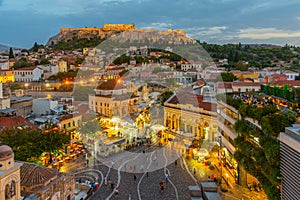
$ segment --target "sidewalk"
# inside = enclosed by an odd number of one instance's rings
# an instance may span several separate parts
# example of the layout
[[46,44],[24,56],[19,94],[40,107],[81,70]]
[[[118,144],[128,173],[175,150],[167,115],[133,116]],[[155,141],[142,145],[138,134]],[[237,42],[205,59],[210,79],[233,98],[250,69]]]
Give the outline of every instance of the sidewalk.
[[[222,187],[228,189],[228,192],[222,192],[219,186],[219,192],[222,196],[222,199],[229,200],[239,199],[239,200],[243,199],[244,200],[266,200],[268,199],[264,191],[257,192],[255,191],[250,191],[247,187],[243,187],[235,183],[235,179],[227,169],[227,168],[223,166],[222,169],[222,177],[223,175],[222,183]],[[210,154],[212,158],[208,159],[213,167],[208,166],[201,162],[200,163],[192,158],[185,158],[188,165],[190,171],[193,173],[194,168],[196,168],[196,174],[194,175],[198,181],[206,181],[211,180],[207,177],[213,175],[218,179],[216,180],[220,180],[221,175],[219,163],[219,159],[212,155],[216,153],[214,152]]]

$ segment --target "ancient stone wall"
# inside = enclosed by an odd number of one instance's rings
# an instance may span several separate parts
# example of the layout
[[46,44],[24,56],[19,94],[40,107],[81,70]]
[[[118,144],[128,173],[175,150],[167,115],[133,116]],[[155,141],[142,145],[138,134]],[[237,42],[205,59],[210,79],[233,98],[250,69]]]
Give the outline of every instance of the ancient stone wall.
[[119,31],[132,30],[136,27],[135,26],[134,24],[104,24],[104,26],[103,30],[106,31]]

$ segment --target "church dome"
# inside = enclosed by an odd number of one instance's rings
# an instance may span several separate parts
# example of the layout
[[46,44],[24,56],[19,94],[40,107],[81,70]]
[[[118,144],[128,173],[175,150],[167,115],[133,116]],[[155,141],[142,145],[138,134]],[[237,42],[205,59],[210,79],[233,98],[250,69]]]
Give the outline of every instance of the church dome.
[[10,149],[12,148],[6,145],[1,145],[0,148],[0,161],[8,160],[9,159],[13,157],[14,155],[14,153],[12,149]]

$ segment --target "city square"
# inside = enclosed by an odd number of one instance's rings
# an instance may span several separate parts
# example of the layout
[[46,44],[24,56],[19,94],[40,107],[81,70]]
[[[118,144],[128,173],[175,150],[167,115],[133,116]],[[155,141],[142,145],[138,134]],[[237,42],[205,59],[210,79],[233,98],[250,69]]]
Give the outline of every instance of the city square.
[[0,0],[0,14],[2,21],[0,35],[0,200],[195,200],[300,200],[300,179],[300,57],[299,2],[294,0],[287,2],[265,0],[261,2],[228,0],[216,1],[209,0],[201,1],[114,0],[80,1],[26,1]]

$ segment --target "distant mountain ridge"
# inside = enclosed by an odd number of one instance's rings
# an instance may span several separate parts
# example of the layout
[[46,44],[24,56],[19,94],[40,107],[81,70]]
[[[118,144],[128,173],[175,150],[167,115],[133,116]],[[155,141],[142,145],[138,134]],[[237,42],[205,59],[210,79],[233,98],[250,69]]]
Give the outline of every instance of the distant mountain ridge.
[[4,45],[0,44],[0,53],[2,53],[10,50],[8,49],[11,47]]

